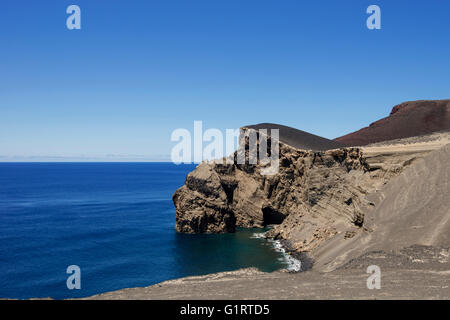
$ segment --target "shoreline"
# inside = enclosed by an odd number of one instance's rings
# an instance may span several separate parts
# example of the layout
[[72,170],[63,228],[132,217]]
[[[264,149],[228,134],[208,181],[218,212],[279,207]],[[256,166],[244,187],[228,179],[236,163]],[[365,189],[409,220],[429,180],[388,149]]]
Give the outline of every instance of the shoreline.
[[312,270],[314,263],[314,259],[306,252],[299,252],[294,250],[290,241],[285,239],[281,239],[279,240],[273,240],[275,241],[279,241],[279,242],[284,249],[287,255],[291,256],[294,260],[295,259],[301,262],[300,270],[297,272],[303,272],[307,271]]
[[272,244],[273,250],[282,254],[285,259],[285,263],[289,264],[287,267],[279,270],[285,270],[293,273],[306,271],[312,269],[313,260],[306,253],[296,252],[292,247],[289,241],[284,239],[275,239],[271,237],[266,236],[267,232],[272,228],[269,227],[267,231],[259,233],[255,232],[251,238],[261,238]]
[[[391,252],[379,251],[370,252],[348,262],[342,267],[330,272],[320,272],[314,269],[301,272],[289,272],[281,270],[268,273],[262,272],[254,268],[241,269],[234,271],[187,277],[162,282],[148,287],[130,288],[95,295],[81,300],[147,300],[238,300],[249,299],[260,300],[283,299],[291,300],[304,299],[330,299],[334,300],[349,299],[450,299],[450,248],[445,248],[417,245]],[[381,270],[381,289],[374,290],[367,288],[367,281],[370,276],[367,272],[367,266],[377,264]]]

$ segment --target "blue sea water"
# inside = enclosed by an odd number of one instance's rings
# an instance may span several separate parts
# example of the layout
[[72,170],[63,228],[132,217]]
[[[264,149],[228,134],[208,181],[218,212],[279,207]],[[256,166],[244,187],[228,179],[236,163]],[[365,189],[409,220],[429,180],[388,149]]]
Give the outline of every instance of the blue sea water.
[[[263,230],[240,230],[234,234],[210,235],[193,235],[179,234],[174,231],[175,211],[171,198],[174,191],[183,184],[186,174],[194,169],[194,165],[177,165],[170,163],[0,163],[0,298],[12,298],[51,297],[57,299],[88,296],[108,291],[131,287],[146,286],[166,280],[187,276],[239,269],[245,267],[256,267],[263,271],[271,271],[287,267],[288,262],[283,254],[275,250],[271,242],[254,236]],[[78,265],[81,270],[81,290],[69,290],[66,285],[68,265]]]

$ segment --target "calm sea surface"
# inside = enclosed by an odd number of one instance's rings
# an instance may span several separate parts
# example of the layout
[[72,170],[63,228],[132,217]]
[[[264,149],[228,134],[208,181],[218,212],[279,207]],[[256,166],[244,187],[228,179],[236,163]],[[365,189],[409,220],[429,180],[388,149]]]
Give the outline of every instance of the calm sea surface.
[[[169,163],[0,163],[0,298],[19,298],[42,297],[63,298],[88,296],[99,293],[128,287],[147,286],[166,280],[187,276],[239,269],[245,267],[257,267],[265,272],[287,267],[289,262],[282,253],[274,249],[273,243],[257,237],[258,230],[240,230],[236,234],[213,235],[193,235],[177,234],[174,230],[175,211],[171,198],[174,191],[183,184],[186,174],[194,169],[194,165],[176,165]],[[81,290],[69,290],[65,284],[68,276],[66,272],[68,265],[78,265],[81,270]]]

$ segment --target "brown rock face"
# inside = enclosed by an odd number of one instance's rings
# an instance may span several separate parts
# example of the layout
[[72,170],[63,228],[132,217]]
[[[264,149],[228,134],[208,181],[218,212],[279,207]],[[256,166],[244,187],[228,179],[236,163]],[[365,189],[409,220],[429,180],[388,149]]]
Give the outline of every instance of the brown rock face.
[[302,245],[309,248],[316,239],[326,238],[336,233],[336,228],[329,225],[331,220],[341,222],[350,227],[359,228],[363,222],[361,207],[369,205],[362,200],[363,191],[359,187],[359,180],[364,181],[363,176],[370,168],[363,158],[360,150],[356,148],[347,148],[316,152],[297,149],[282,143],[280,149],[279,171],[277,175],[265,176],[260,174],[261,165],[218,164],[203,162],[187,176],[185,185],[176,191],[173,198],[176,209],[176,230],[185,233],[213,233],[234,232],[236,226],[245,227],[262,227],[268,225],[276,225],[270,235],[276,238],[292,238],[292,230],[301,224],[303,228],[299,237],[309,239]]
[[368,127],[335,139],[335,141],[347,146],[362,146],[372,143],[422,135],[438,131],[446,130],[450,129],[450,100],[423,100],[419,101],[405,102],[394,107],[389,116],[373,123]]
[[173,196],[173,201],[176,207],[176,231],[186,233],[204,233],[235,232],[236,218],[234,213],[229,206],[230,199],[227,193],[227,187],[213,166],[203,163],[187,176],[185,185],[176,191]]

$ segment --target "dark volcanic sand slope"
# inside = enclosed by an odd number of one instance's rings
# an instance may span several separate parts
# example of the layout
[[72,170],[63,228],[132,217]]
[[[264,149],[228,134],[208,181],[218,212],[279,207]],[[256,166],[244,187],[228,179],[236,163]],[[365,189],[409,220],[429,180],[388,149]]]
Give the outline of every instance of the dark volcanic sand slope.
[[422,135],[438,131],[450,129],[450,100],[422,100],[418,101],[405,102],[394,107],[389,116],[373,123],[368,127],[335,139],[334,140],[347,146],[362,146],[372,143],[396,139]]
[[296,129],[286,126],[276,124],[268,123],[262,123],[260,124],[247,126],[243,127],[257,130],[260,129],[268,129],[268,134],[270,134],[270,129],[279,129],[279,137],[280,141],[295,148],[300,149],[319,151],[323,151],[342,147],[343,145],[335,141],[331,140]]

